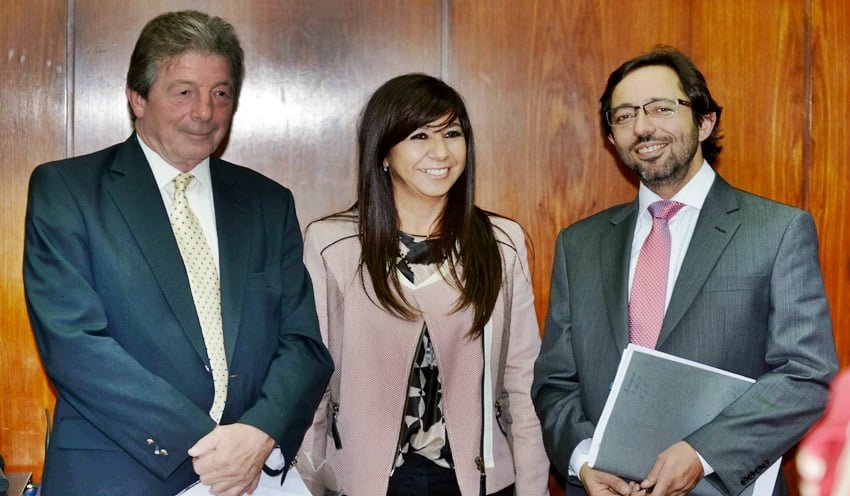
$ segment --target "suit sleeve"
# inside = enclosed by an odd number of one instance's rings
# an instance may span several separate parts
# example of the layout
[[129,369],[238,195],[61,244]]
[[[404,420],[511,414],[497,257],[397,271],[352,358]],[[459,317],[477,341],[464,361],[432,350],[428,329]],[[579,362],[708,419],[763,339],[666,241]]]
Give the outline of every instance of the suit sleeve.
[[710,422],[685,439],[712,465],[717,477],[730,493],[737,494],[797,442],[821,415],[826,404],[828,385],[837,370],[837,365],[828,307],[819,264],[816,232],[813,220],[808,213],[799,212],[789,223],[779,244],[769,279],[769,300],[765,362],[771,368],[747,392]]
[[551,282],[549,308],[544,327],[544,334],[540,353],[535,363],[532,396],[536,410],[541,422],[544,444],[549,458],[559,471],[566,476],[569,472],[569,459],[576,446],[584,439],[592,438],[594,425],[586,418],[582,404],[576,358],[572,344],[571,313],[566,246],[566,232],[562,231],[557,240]]
[[320,335],[311,280],[303,262],[303,243],[291,193],[287,190],[282,214],[276,221],[282,223],[281,278],[284,283],[284,289],[279,308],[280,316],[278,331],[278,350],[271,363],[258,400],[242,416],[238,422],[255,426],[268,434],[277,441],[286,460],[293,460],[324,391],[333,368],[333,363]]
[[[188,448],[215,426],[209,415],[163,379],[147,370],[119,343],[110,335],[104,302],[96,291],[86,222],[77,203],[81,199],[69,189],[59,167],[41,166],[34,171],[30,181],[25,230],[24,259],[24,277],[26,301],[34,333],[46,371],[55,384],[61,398],[112,442],[157,476],[164,479],[186,460]],[[168,456],[156,456],[153,452],[156,447],[166,449]]]
[[513,282],[510,337],[504,375],[504,387],[509,396],[509,405],[511,417],[511,434],[513,438],[513,454],[516,471],[516,494],[529,495],[548,495],[548,482],[549,462],[543,447],[539,420],[536,416],[530,396],[534,362],[540,348],[539,330],[535,311],[531,278],[527,268],[527,255],[524,240],[521,231],[517,228],[518,234],[512,237],[517,253],[511,275]]

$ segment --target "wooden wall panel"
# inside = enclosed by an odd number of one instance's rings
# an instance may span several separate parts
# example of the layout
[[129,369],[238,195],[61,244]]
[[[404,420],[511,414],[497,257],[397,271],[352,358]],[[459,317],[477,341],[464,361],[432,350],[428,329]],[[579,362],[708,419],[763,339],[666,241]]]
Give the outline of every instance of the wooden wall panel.
[[[26,181],[35,164],[66,156],[66,133],[70,133],[69,155],[91,152],[126,138],[131,129],[124,93],[125,76],[132,47],[144,22],[161,12],[196,7],[233,22],[246,50],[247,71],[242,97],[224,158],[253,168],[294,189],[302,223],[350,205],[354,198],[356,163],[354,140],[355,120],[367,96],[385,80],[400,73],[420,71],[439,75],[441,65],[442,3],[438,0],[423,0],[401,3],[392,0],[257,2],[251,8],[235,1],[155,1],[133,4],[76,0],[73,12],[66,12],[65,5],[49,0],[30,2],[17,1],[2,3],[3,77],[0,121],[5,134],[1,149],[15,166],[1,169],[4,207],[0,225],[9,236],[3,236],[2,321],[4,341],[15,344],[1,348],[2,370],[15,372],[0,377],[0,392],[4,398],[21,398],[0,410],[0,454],[5,454],[9,468],[36,470],[36,479],[40,478],[45,429],[44,408],[52,408],[53,394],[39,362],[24,308],[21,267]],[[73,71],[65,69],[67,26],[73,26],[72,49]],[[71,112],[66,114],[66,95]]]
[[[718,1],[509,0],[291,0],[283,2],[220,0],[155,0],[134,3],[93,1],[7,0],[0,2],[0,128],[4,132],[0,147],[8,165],[0,168],[0,227],[3,233],[0,257],[0,398],[15,398],[0,409],[0,450],[10,468],[39,470],[43,458],[44,408],[52,408],[53,396],[37,357],[23,303],[21,261],[26,182],[32,168],[42,161],[90,152],[124,139],[131,132],[123,88],[130,51],[144,22],[160,12],[195,7],[231,20],[242,38],[247,66],[245,85],[224,158],[253,168],[294,189],[302,223],[347,206],[355,199],[354,123],[366,97],[388,77],[415,70],[443,76],[466,96],[478,147],[478,201],[482,206],[515,218],[527,228],[536,253],[532,264],[538,316],[545,316],[554,241],[559,229],[608,206],[632,199],[636,184],[630,173],[621,168],[601,133],[597,115],[598,101],[608,74],[624,60],[660,44],[671,44],[692,55],[723,107],[724,148],[717,170],[738,187],[812,210],[818,223],[827,290],[832,309],[841,364],[850,365],[850,221],[845,189],[850,183],[843,118],[850,96],[847,81],[848,36],[843,28],[850,19],[850,8],[829,0]],[[553,495],[563,494],[563,487],[553,478]],[[74,30],[66,47],[66,27]]]
[[850,36],[846,28],[850,18],[850,4],[826,0],[813,0],[812,31],[813,72],[812,125],[812,160],[809,177],[809,207],[818,224],[822,265],[833,318],[834,331],[840,362],[843,367],[850,367],[850,195],[846,192],[850,186],[850,150],[847,145],[850,141],[850,129],[847,124],[846,112],[850,105],[850,73],[847,63],[850,58]]
[[[691,16],[692,48],[690,55],[703,72],[714,97],[724,108],[721,120],[723,150],[716,164],[718,172],[734,186],[772,199],[808,209],[805,179],[808,167],[806,118],[810,109],[807,93],[810,89],[806,75],[810,64],[806,42],[807,19],[804,2],[797,0],[783,0],[772,2],[767,10],[764,4],[734,0],[723,0],[712,2],[694,2]],[[798,480],[792,451],[783,462],[784,472],[794,495]]]
[[[476,131],[479,157],[479,200],[484,206],[517,218],[528,230],[536,248],[534,283],[539,316],[545,316],[554,237],[558,229],[605,207],[632,198],[635,184],[628,172],[618,168],[598,129],[597,106],[607,75],[622,61],[657,44],[671,44],[691,55],[706,76],[716,98],[727,108],[723,120],[725,149],[718,164],[718,171],[737,186],[784,202],[806,207],[808,85],[807,20],[804,2],[792,0],[757,5],[741,1],[705,2],[654,2],[651,10],[643,2],[564,2],[542,0],[529,2],[452,3],[448,79],[456,83],[468,99]],[[626,19],[629,29],[611,19]],[[795,480],[789,463],[785,471]],[[847,84],[836,77],[835,84]]]
[[65,48],[66,16],[65,4],[47,0],[6,0],[0,4],[0,125],[0,156],[4,157],[0,171],[0,310],[0,399],[0,453],[5,459],[7,471],[39,471],[42,463],[46,429],[45,408],[52,408],[52,394],[42,370],[26,314],[22,282],[22,266],[23,238],[27,183],[30,172],[37,163],[63,156],[65,148],[65,78],[67,73]]
[[[551,0],[516,2],[501,0],[488,2],[451,2],[447,79],[456,85],[467,100],[475,132],[478,170],[478,203],[483,207],[517,219],[527,230],[534,246],[533,273],[536,304],[541,326],[548,306],[549,283],[556,235],[561,228],[614,204],[630,201],[634,197],[636,184],[630,173],[620,166],[601,131],[597,105],[608,76],[621,62],[662,42],[688,50],[688,27],[689,5],[683,2],[654,3],[652,10],[637,2],[624,3],[614,0],[586,2],[566,2]],[[561,477],[554,473],[549,485],[553,495],[563,495],[566,487]],[[630,29],[611,19],[625,19]],[[649,37],[646,26],[654,27]]]
[[692,33],[690,55],[703,72],[714,97],[724,108],[721,120],[723,150],[717,164],[717,171],[733,185],[775,200],[805,208],[804,180],[806,164],[804,160],[806,114],[810,110],[807,94],[807,63],[805,2],[798,0],[777,0],[768,4],[735,0],[721,0],[709,2],[694,1],[689,25]]
[[75,154],[92,151],[126,138],[131,129],[124,94],[126,70],[132,48],[144,23],[162,11],[202,7],[205,12],[223,17],[233,23],[246,51],[246,76],[230,139],[223,158],[256,169],[293,189],[302,224],[353,204],[356,178],[355,121],[368,95],[389,77],[413,71],[440,74],[442,5],[438,0],[399,2],[394,0],[254,2],[250,8],[239,2],[220,0],[206,2],[188,1],[156,1],[121,5],[92,0],[77,0],[76,96],[75,101]]
[[[555,237],[560,229],[606,207],[633,199],[636,187],[630,173],[619,166],[601,131],[598,114],[598,99],[604,89],[608,74],[627,58],[651,48],[657,41],[681,46],[688,41],[687,24],[676,21],[688,17],[687,3],[667,2],[648,10],[638,4],[615,1],[573,2],[542,0],[519,2],[501,0],[489,2],[451,2],[448,80],[455,83],[467,100],[475,131],[478,169],[478,201],[481,206],[517,219],[527,230],[534,245],[533,273],[537,307],[541,325],[548,303],[549,282]],[[644,29],[625,29],[613,19],[628,19],[628,26],[659,26],[651,40]]]

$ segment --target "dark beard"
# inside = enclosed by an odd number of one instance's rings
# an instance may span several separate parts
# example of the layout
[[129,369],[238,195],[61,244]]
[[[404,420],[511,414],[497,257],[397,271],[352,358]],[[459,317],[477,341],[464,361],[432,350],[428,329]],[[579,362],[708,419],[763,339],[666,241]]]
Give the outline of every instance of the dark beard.
[[641,163],[637,162],[626,165],[640,176],[641,180],[648,186],[666,186],[680,182],[686,175],[688,171],[690,162],[694,155],[693,153],[687,161],[682,161],[673,156],[668,159],[661,169],[649,170],[643,167]]
[[[621,159],[626,167],[638,174],[642,182],[653,190],[657,187],[666,187],[680,184],[687,175],[699,145],[696,136],[690,136],[685,143],[686,147],[683,154],[672,152],[660,168],[649,169],[645,167],[643,163],[630,155],[627,149],[617,149]],[[638,140],[636,144],[646,141],[653,141],[653,137],[649,136]],[[668,143],[668,146],[673,147],[675,143]]]

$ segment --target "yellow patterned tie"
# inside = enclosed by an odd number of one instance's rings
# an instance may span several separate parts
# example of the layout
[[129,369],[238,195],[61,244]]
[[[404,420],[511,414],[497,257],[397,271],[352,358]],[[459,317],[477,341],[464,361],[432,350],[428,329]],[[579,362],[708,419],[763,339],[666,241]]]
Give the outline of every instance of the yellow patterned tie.
[[224,408],[227,395],[228,371],[223,339],[220,293],[220,282],[217,267],[205,237],[203,229],[189,205],[185,190],[194,178],[193,174],[181,173],[173,179],[175,189],[170,217],[173,230],[187,273],[195,306],[200,322],[214,381],[215,394],[213,403],[209,413],[213,420],[219,422]]

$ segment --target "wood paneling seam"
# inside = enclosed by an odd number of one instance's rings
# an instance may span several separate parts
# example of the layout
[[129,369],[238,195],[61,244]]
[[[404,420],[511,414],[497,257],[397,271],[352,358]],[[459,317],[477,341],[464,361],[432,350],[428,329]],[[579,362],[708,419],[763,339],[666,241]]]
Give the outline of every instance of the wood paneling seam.
[[813,19],[812,12],[812,0],[804,0],[804,44],[803,48],[804,68],[804,101],[805,109],[803,117],[802,134],[802,151],[801,192],[801,208],[808,211],[810,207],[810,198],[812,163],[812,146],[813,132],[812,128],[813,96],[813,46],[812,25]]
[[75,0],[67,0],[66,9],[67,14],[66,27],[66,56],[65,67],[66,65],[65,78],[64,93],[66,113],[65,128],[66,131],[65,156],[70,158],[74,153],[74,140],[75,135],[74,131],[75,71]]

